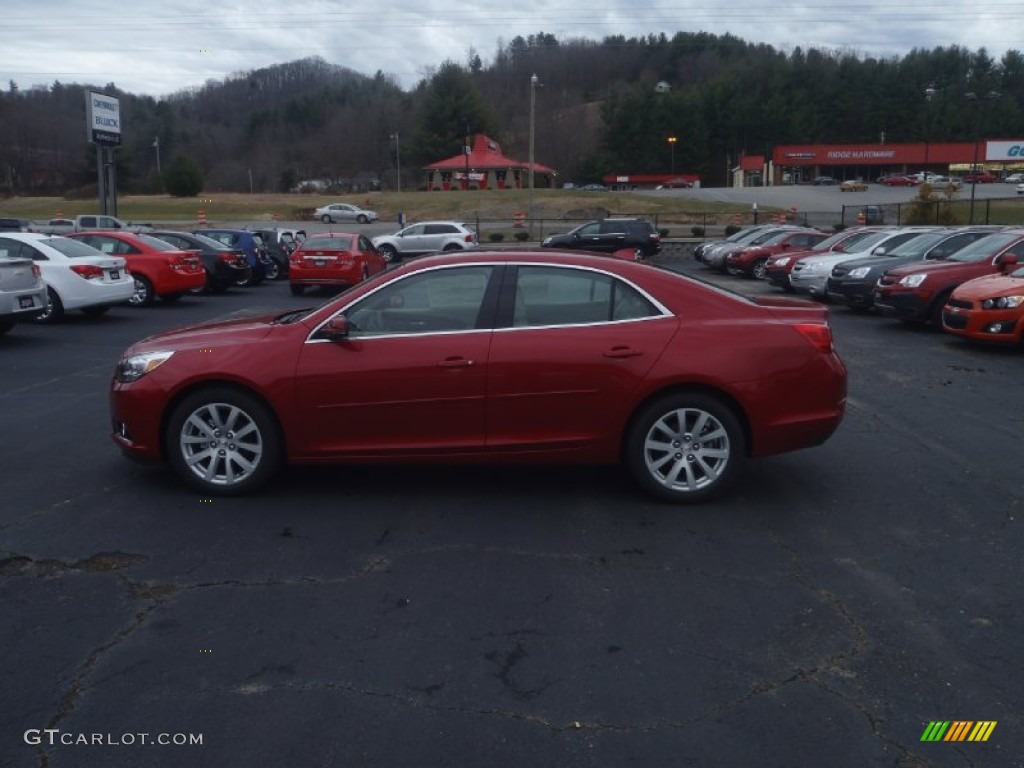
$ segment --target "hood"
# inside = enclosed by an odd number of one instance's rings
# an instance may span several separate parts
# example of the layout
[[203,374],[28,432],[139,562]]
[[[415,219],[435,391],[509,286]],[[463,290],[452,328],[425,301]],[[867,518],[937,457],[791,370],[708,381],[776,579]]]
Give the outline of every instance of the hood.
[[258,341],[268,335],[273,328],[272,321],[283,313],[276,312],[228,320],[212,322],[175,329],[148,337],[132,346],[131,350],[133,354],[149,350],[178,350],[198,348],[216,345],[220,346]]
[[923,273],[932,273],[947,270],[966,267],[970,268],[972,267],[976,268],[979,264],[988,264],[988,261],[976,262],[962,262],[935,260],[930,260],[926,261],[921,260],[915,261],[913,265],[898,267],[886,270],[886,274],[897,279],[909,275]]
[[953,296],[960,299],[980,301],[989,298],[1013,295],[1024,295],[1024,277],[1013,277],[1006,275],[989,275],[965,282],[954,291]]

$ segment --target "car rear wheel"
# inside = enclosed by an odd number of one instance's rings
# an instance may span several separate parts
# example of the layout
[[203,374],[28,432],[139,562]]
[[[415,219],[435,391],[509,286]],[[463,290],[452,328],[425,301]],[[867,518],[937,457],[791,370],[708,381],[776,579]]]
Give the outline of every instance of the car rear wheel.
[[738,419],[731,409],[715,397],[698,393],[682,393],[664,397],[645,407],[635,418],[628,433],[625,448],[627,466],[638,483],[656,497],[674,503],[692,503],[704,501],[725,490],[735,477],[745,456],[744,435]]
[[176,406],[169,421],[165,439],[165,452],[173,468],[181,478],[202,492],[229,495],[247,493],[267,481],[279,468],[283,454],[282,443],[276,422],[268,408],[253,395],[227,388],[210,388],[193,393]]
[[393,246],[389,244],[384,244],[378,247],[378,251],[385,262],[390,263],[397,261],[398,256],[397,249]]
[[47,287],[47,296],[46,305],[44,311],[33,318],[33,322],[40,324],[50,324],[59,322],[64,317],[64,310],[63,305],[58,295],[51,287]]
[[281,272],[280,267],[277,261],[272,259],[265,264],[265,278],[269,280],[275,280],[279,279]]
[[463,250],[459,245],[453,243],[449,243],[444,246],[442,250],[445,252],[449,252],[457,250]]
[[323,224],[331,224],[334,222],[333,221],[330,215],[325,214],[320,217]]
[[128,303],[133,306],[145,306],[153,303],[155,295],[152,285],[148,279],[139,275],[134,276],[135,291]]
[[751,268],[750,275],[755,279],[764,279],[767,259],[756,259]]

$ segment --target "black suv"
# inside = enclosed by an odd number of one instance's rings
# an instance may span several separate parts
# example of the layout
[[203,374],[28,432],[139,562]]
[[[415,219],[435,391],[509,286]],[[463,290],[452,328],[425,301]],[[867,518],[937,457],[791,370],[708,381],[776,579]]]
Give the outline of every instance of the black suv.
[[624,249],[631,249],[636,260],[652,256],[661,250],[660,234],[651,223],[641,219],[621,218],[610,218],[586,223],[565,234],[549,236],[541,244],[543,248],[574,249],[611,253]]

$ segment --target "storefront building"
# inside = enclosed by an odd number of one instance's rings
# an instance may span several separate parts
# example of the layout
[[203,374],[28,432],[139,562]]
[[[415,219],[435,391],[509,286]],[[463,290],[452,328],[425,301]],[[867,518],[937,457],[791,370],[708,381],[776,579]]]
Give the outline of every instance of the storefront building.
[[983,140],[978,142],[893,144],[787,145],[775,147],[762,175],[773,185],[807,183],[820,176],[829,176],[840,181],[851,179],[874,181],[880,176],[890,174],[906,174],[926,171],[943,175],[955,175],[969,172],[976,162],[978,167],[1000,176],[1024,169],[1024,139],[1010,140]]

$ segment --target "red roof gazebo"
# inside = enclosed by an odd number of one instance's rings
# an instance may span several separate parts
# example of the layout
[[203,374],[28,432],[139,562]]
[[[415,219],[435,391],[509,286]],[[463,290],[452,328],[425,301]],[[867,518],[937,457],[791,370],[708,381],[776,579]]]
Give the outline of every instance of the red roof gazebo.
[[[423,167],[427,174],[427,191],[437,189],[518,189],[527,187],[530,163],[506,157],[498,143],[484,134],[476,134],[469,154],[459,154]],[[555,171],[545,165],[533,163],[534,187],[549,187]]]

